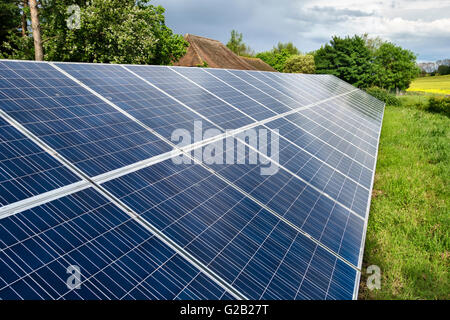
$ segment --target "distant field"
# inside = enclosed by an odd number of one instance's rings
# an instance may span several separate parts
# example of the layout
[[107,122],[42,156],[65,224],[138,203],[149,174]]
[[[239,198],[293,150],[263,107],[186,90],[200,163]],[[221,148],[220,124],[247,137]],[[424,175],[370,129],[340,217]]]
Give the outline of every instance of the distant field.
[[450,94],[450,75],[443,76],[439,76],[427,77],[419,78],[412,82],[409,89],[406,91],[413,92],[421,92],[441,94]]

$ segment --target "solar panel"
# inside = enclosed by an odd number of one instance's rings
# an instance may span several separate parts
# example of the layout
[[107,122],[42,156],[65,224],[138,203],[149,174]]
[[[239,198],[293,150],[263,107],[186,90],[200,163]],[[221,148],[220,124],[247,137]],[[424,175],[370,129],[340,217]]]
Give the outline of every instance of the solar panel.
[[[188,251],[250,299],[259,299],[274,298],[281,299],[310,298],[338,298],[327,290],[328,286],[340,286],[351,289],[341,295],[351,299],[356,271],[341,262],[336,268],[337,259],[331,254],[220,179],[200,166],[178,166],[169,160],[105,183],[105,187],[116,196]],[[315,292],[316,296],[309,292],[309,285],[315,274],[319,274],[323,264],[329,264],[327,271],[328,277],[321,275],[324,281],[323,287]]]
[[[1,239],[0,244],[0,298],[5,299],[170,299],[174,298],[219,299],[224,290],[203,275],[177,254],[127,215],[92,189],[88,189],[0,220]],[[79,289],[67,287],[67,269],[72,266],[80,266],[82,276]]]
[[189,106],[199,113],[215,123],[221,123],[223,128],[234,129],[239,128],[252,123],[251,119],[191,82],[166,67],[134,66],[128,66],[127,68],[136,74],[185,104]]
[[[0,60],[0,137],[3,203],[7,215],[0,210],[0,299],[349,299],[356,298],[362,264],[362,256],[384,104],[341,80],[329,75],[302,75],[232,70],[146,66],[21,62]],[[194,123],[201,121],[204,129],[215,129],[211,138],[179,149],[171,139],[177,128],[194,134]],[[270,136],[265,153],[246,136],[248,128]],[[79,266],[82,274],[80,290],[71,289],[67,282],[69,266]],[[219,163],[203,161],[203,153],[211,149],[210,143],[222,146],[223,154],[213,154]],[[263,169],[271,165],[278,168],[273,174],[262,175]],[[12,166],[18,157],[24,161],[24,169]],[[180,155],[189,162],[180,164]],[[259,162],[250,162],[254,155]]]
[[104,173],[171,150],[167,144],[115,109],[76,83],[71,80],[48,64],[10,61],[1,61],[2,79],[13,82],[10,86],[0,90],[6,98],[2,102],[2,109],[8,114],[88,174],[93,176]]
[[[118,106],[140,121],[154,130],[165,138],[170,140],[172,133],[177,129],[185,129],[193,133],[194,121],[204,120],[199,115],[188,109],[173,99],[149,84],[143,81],[122,67],[117,65],[92,65],[80,64],[60,63],[56,65]],[[219,129],[209,122],[204,121],[203,126],[204,131],[212,128]]]

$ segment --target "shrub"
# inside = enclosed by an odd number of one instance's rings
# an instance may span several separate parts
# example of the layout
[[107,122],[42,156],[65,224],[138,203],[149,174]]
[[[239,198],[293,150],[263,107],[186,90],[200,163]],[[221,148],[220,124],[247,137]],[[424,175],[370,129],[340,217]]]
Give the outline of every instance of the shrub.
[[294,55],[289,58],[286,61],[284,69],[284,72],[291,73],[299,73],[314,74],[315,72],[315,66],[314,57],[311,55]]
[[450,97],[440,97],[442,98],[435,97],[431,97],[429,100],[428,105],[425,106],[425,110],[429,112],[436,113],[441,113],[449,117],[450,117]]
[[400,106],[401,105],[401,101],[395,97],[396,96],[390,93],[386,90],[378,87],[372,87],[367,89],[366,90],[367,93],[384,102],[388,105],[396,106]]

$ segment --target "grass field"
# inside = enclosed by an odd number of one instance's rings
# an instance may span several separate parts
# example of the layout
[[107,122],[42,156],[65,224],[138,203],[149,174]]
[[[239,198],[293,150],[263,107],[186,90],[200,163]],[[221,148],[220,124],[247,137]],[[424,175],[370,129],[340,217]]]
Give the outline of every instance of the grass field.
[[366,286],[367,276],[363,273],[360,289],[360,299],[450,299],[449,261],[450,257],[449,237],[450,223],[450,195],[449,191],[450,173],[450,119],[443,115],[429,113],[412,108],[387,106],[386,108],[381,138],[364,258],[364,268],[370,265],[378,265],[382,271],[381,290],[369,291]]
[[435,76],[425,77],[419,78],[412,82],[408,90],[406,91],[410,92],[422,92],[440,94],[450,94],[450,75],[443,76]]

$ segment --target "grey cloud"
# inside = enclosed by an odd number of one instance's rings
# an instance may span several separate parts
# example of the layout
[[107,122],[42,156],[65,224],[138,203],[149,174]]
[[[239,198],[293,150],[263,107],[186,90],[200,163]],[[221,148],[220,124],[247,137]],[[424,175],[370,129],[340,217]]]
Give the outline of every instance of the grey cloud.
[[357,17],[362,17],[373,16],[375,12],[365,12],[360,10],[344,9],[339,9],[332,7],[327,6],[323,7],[315,6],[310,9],[310,11],[311,11],[339,17],[340,16]]
[[[351,35],[355,32],[352,28],[355,20],[371,19],[375,16],[381,16],[391,19],[397,17],[412,21],[422,20],[431,21],[441,18],[447,18],[450,7],[429,9],[425,10],[408,9],[407,2],[400,0],[380,2],[372,2],[374,11],[366,12],[363,4],[346,9],[338,8],[331,2],[325,6],[312,0],[230,0],[226,1],[212,0],[154,0],[152,4],[159,4],[166,8],[166,22],[175,32],[181,34],[190,33],[212,38],[227,43],[231,29],[236,29],[244,34],[244,41],[256,51],[270,50],[278,41],[286,42],[291,40],[302,51],[306,52],[319,48],[331,39],[332,35]],[[434,35],[430,37],[413,37],[406,35],[395,34],[395,29],[385,37],[419,54],[420,60],[434,60],[446,57],[450,51],[450,41],[442,35]],[[360,30],[359,33],[371,33],[371,30]]]

